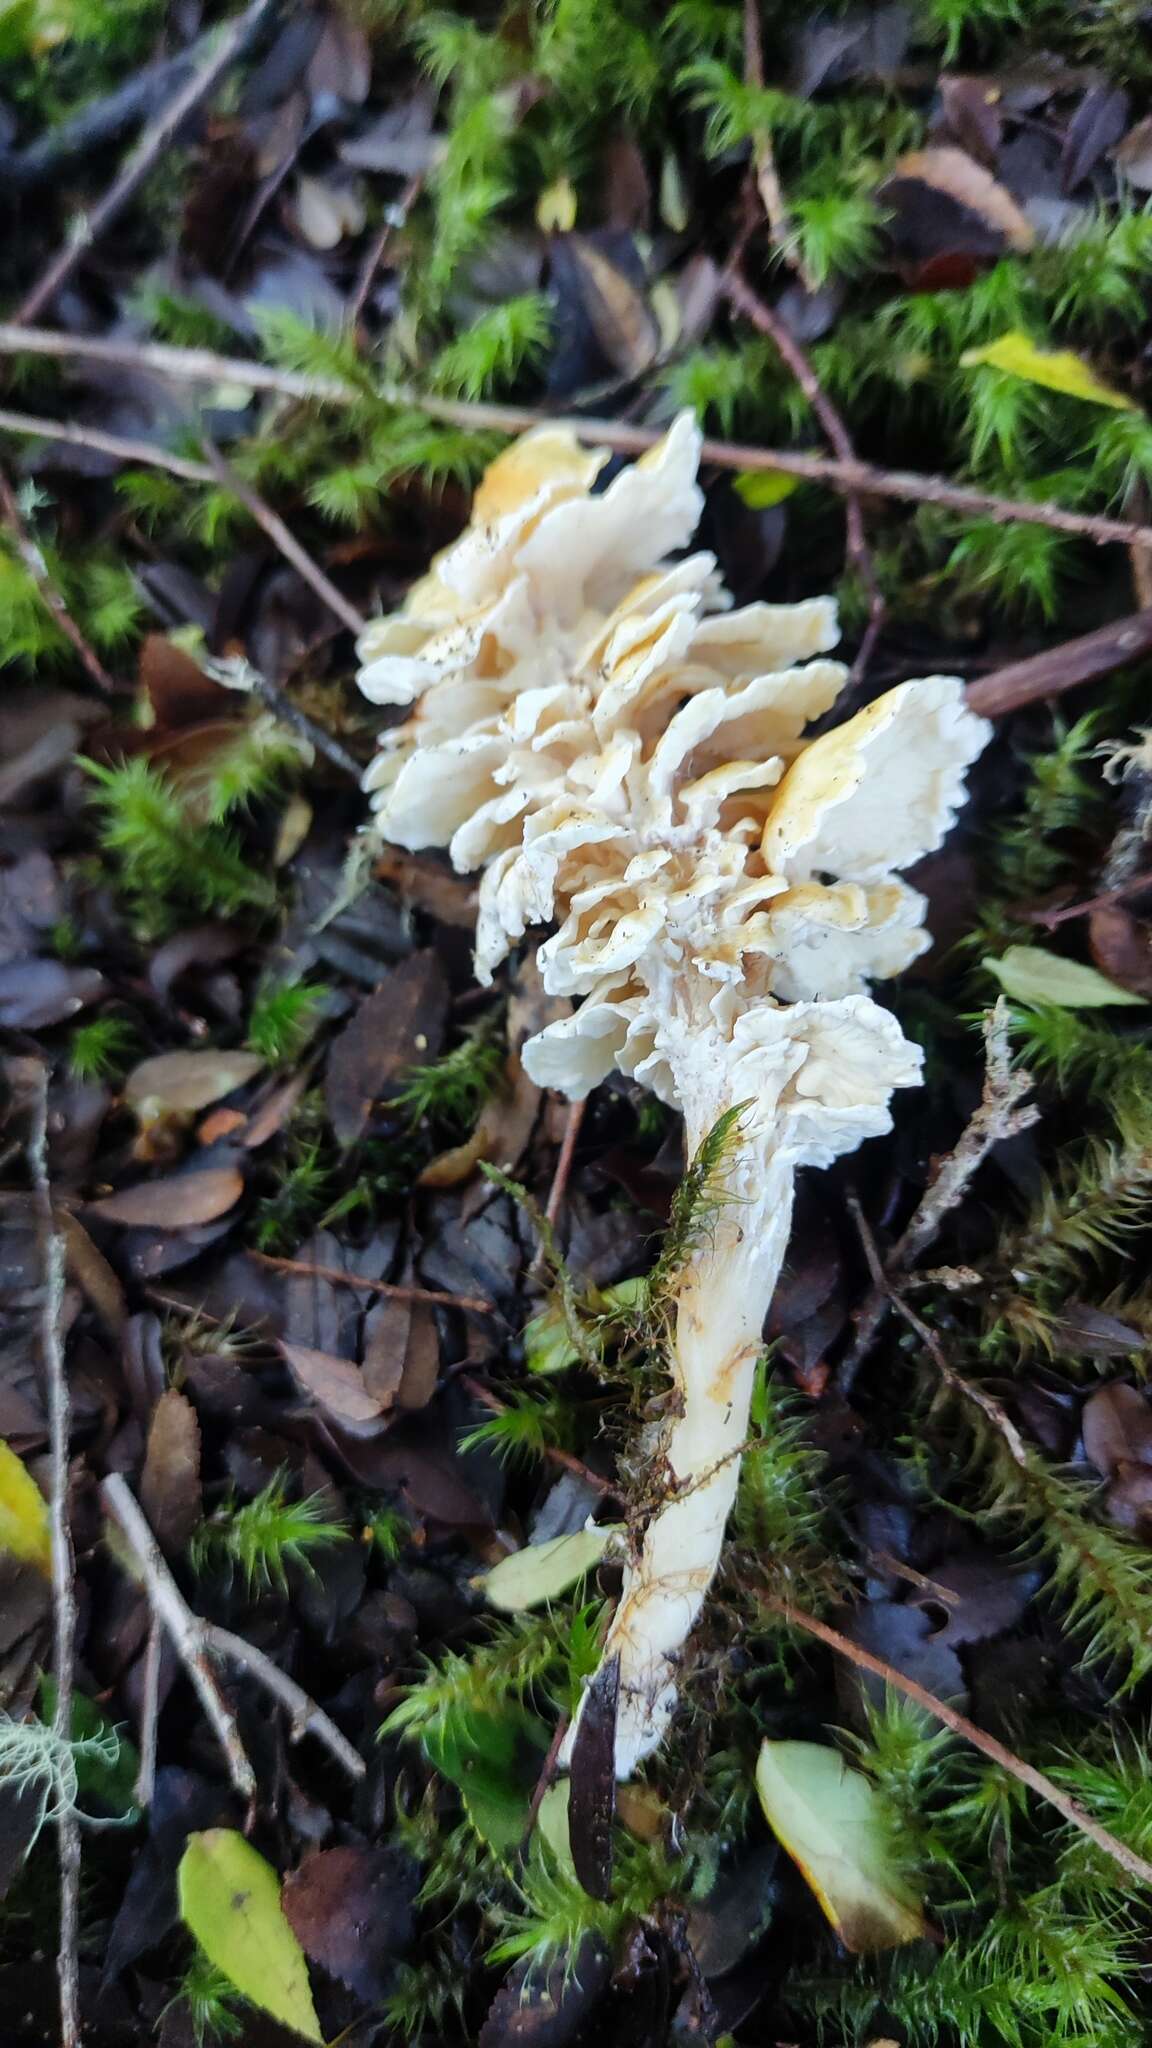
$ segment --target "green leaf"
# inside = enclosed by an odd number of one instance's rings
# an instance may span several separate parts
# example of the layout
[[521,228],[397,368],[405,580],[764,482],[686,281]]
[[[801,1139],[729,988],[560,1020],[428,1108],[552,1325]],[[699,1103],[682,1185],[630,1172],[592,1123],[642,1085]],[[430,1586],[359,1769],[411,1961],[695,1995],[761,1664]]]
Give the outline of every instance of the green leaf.
[[37,0],[0,0],[0,61],[10,61],[27,55],[34,42],[37,25]]
[[559,1871],[564,1877],[578,1882],[571,1852],[569,1806],[571,1782],[568,1777],[561,1777],[550,1786],[541,1801],[536,1820],[536,1833],[546,1844]]
[[1082,358],[1068,350],[1047,350],[1039,348],[1020,330],[1010,330],[985,346],[967,350],[960,357],[961,366],[967,368],[988,365],[1026,381],[1071,397],[1119,410],[1132,411],[1140,410],[1129,397],[1098,379]]
[[[97,1805],[118,1818],[129,1819],[136,1811],[135,1789],[140,1765],[138,1750],[120,1728],[106,1716],[94,1700],[77,1690],[72,1701],[71,1733],[79,1799],[90,1805]],[[40,1679],[40,1710],[42,1721],[51,1725],[55,1712],[58,1686],[54,1677],[46,1672]]]
[[6,1441],[0,1438],[0,1553],[34,1565],[47,1576],[51,1570],[51,1544],[47,1503],[21,1460]]
[[810,1742],[766,1740],[762,1745],[756,1771],[757,1790],[767,1821],[813,1890],[828,1920],[849,1952],[865,1953],[894,1947],[923,1937],[927,1931],[920,1901],[902,1873],[894,1855],[892,1821],[881,1795],[867,1777],[847,1767],[837,1750]]
[[323,2038],[313,2004],[304,1953],[282,1910],[280,1878],[264,1858],[236,1831],[218,1828],[190,1836],[178,1869],[178,1894],[182,1919],[206,1956],[243,1996],[306,2040],[322,2044]]
[[1107,1005],[1145,1006],[1147,999],[1113,982],[1091,966],[1071,960],[1038,947],[1014,945],[999,958],[986,957],[981,964],[998,979],[1005,993],[1013,1000],[1032,1005],[1054,1005],[1061,1008],[1101,1007]]
[[489,1603],[501,1611],[510,1613],[521,1612],[543,1605],[566,1592],[598,1564],[621,1525],[603,1525],[574,1532],[537,1544],[530,1544],[502,1560],[478,1581]]
[[531,1797],[549,1738],[545,1724],[527,1710],[510,1701],[499,1714],[482,1709],[466,1709],[454,1713],[440,1725],[424,1729],[422,1736],[425,1751],[434,1768],[458,1789],[470,1819],[478,1834],[499,1855],[509,1855],[519,1844],[527,1829]]
[[733,480],[734,488],[744,504],[751,509],[769,509],[792,495],[799,488],[800,479],[784,472],[770,469],[738,472]]

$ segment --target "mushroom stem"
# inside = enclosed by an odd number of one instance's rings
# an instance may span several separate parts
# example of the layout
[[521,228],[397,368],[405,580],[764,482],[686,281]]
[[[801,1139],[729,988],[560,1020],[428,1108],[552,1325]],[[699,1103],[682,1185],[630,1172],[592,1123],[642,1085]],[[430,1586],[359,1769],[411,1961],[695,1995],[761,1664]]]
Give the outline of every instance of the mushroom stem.
[[660,1743],[676,1702],[679,1655],[699,1615],[719,1563],[727,1520],[735,1498],[757,1361],[762,1351],[762,1329],[788,1241],[793,1191],[791,1160],[766,1152],[762,1142],[742,1150],[733,1178],[748,1191],[724,1205],[706,1242],[683,1271],[677,1294],[670,1358],[676,1414],[663,1447],[664,1494],[645,1530],[639,1555],[626,1569],[622,1594],[604,1646],[604,1657],[621,1656],[616,1746],[616,1776],[626,1779]]

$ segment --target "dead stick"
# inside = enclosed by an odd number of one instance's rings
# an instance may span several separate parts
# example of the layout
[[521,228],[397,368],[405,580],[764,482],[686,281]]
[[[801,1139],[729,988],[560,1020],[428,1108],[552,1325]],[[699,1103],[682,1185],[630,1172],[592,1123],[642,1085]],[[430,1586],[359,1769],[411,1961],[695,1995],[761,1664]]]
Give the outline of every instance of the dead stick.
[[[794,376],[836,456],[843,462],[856,462],[855,448],[840,413],[825,393],[812,363],[783,320],[749,285],[740,268],[741,251],[739,247],[725,274],[722,289],[732,305],[747,318],[756,329],[770,339],[786,368]],[[860,497],[854,492],[847,492],[845,508],[846,536],[849,557],[869,600],[869,624],[852,671],[852,681],[859,680],[883,623],[886,607],[865,533]]]
[[114,183],[85,220],[83,236],[68,243],[51,262],[20,304],[11,324],[18,326],[30,323],[42,314],[81,262],[88,248],[94,244],[126,207],[178,134],[185,121],[210,97],[273,5],[273,0],[253,0],[248,9],[226,26],[202,66],[183,84],[127,157]]
[[[778,172],[770,127],[766,124],[757,128],[752,138],[753,166],[756,187],[763,209],[774,251],[791,264],[807,291],[813,288],[797,255],[791,249],[791,223]],[[759,0],[745,0],[743,20],[745,82],[754,90],[764,91],[765,73]]]
[[128,1542],[141,1576],[152,1612],[163,1625],[192,1683],[223,1750],[234,1789],[249,1805],[254,1801],[258,1785],[234,1717],[223,1696],[203,1643],[201,1624],[188,1605],[166,1565],[148,1521],[122,1474],[110,1474],[100,1483],[101,1502]]
[[5,472],[0,468],[0,511],[6,524],[10,527],[19,556],[35,582],[45,605],[59,628],[73,648],[90,678],[103,693],[112,693],[115,688],[114,682],[68,610],[64,597],[52,577],[43,553],[33,538],[22,516],[16,495]]
[[780,1599],[767,1596],[763,1605],[795,1626],[819,1640],[846,1659],[896,1688],[1042,1799],[1094,1843],[1131,1876],[1146,1884],[1152,1884],[1152,1865],[1097,1822],[1047,1776],[1024,1761],[997,1739],[905,1674],[859,1646],[835,1629]]
[[549,1194],[545,1213],[547,1222],[554,1227],[558,1221],[563,1205],[574,1156],[587,1105],[585,1098],[571,1103],[568,1110],[563,1137]]
[[409,179],[398,199],[385,208],[384,221],[363,262],[348,308],[348,326],[355,330],[361,320],[373,282],[382,264],[394,237],[403,227],[422,190],[426,173],[419,172]]
[[139,1729],[139,1750],[140,1760],[135,1789],[136,1802],[143,1809],[150,1807],[154,1795],[159,1711],[159,1688],[164,1634],[155,1615],[151,1623],[145,1649],[142,1679],[142,1694]]
[[1102,908],[1107,908],[1152,888],[1152,872],[1144,871],[1114,888],[1092,897],[1055,909],[1021,910],[1015,913],[1024,922],[1040,925],[1047,930],[1053,930],[1065,922],[1077,920]]
[[352,1778],[361,1780],[366,1774],[366,1764],[357,1751],[331,1718],[298,1684],[263,1652],[240,1636],[215,1624],[201,1622],[202,1639],[207,1649],[221,1660],[232,1662],[251,1676],[286,1707],[292,1719],[291,1738],[295,1743],[309,1732],[323,1743]]
[[210,437],[204,433],[202,440],[212,468],[219,482],[238,499],[279,551],[334,615],[354,634],[359,635],[364,629],[366,620],[343,595],[295,538],[285,523],[234,470],[225,460]]
[[[880,468],[866,462],[704,438],[701,459],[724,469],[779,472],[848,492],[930,504],[1003,523],[1035,524],[1102,543],[1152,547],[1152,528],[1100,515],[1081,513],[1053,503],[1015,500],[932,475]],[[364,389],[336,378],[315,377],[205,350],[72,335],[0,323],[0,354],[32,353],[53,358],[102,361],[191,382],[233,382],[311,403],[326,402],[345,406],[364,403]],[[428,417],[465,428],[515,435],[554,421],[555,414],[527,407],[449,399],[383,384],[375,394],[381,401],[421,410]],[[571,416],[567,422],[581,441],[598,443],[624,454],[643,454],[662,438],[663,430],[595,417]],[[133,459],[171,469],[175,459],[135,443]],[[58,427],[55,437],[97,447],[97,441]],[[43,431],[10,424],[19,415],[0,416],[10,431]],[[203,469],[194,467],[195,480],[202,480]]]
[[394,1299],[425,1303],[488,1315],[495,1313],[494,1305],[482,1297],[462,1296],[412,1285],[388,1283],[349,1273],[344,1270],[310,1262],[298,1261],[249,1250],[248,1257],[270,1268],[305,1277],[321,1279],[357,1290],[379,1294]]
[[[65,1284],[65,1248],[55,1224],[47,1158],[48,1128],[48,1067],[35,1061],[28,1063],[34,1083],[31,1131],[27,1151],[43,1261],[43,1295],[41,1313],[41,1349],[48,1413],[51,1480],[49,1516],[53,1594],[55,1699],[52,1732],[58,1743],[69,1749],[73,1736],[73,1683],[77,1622],[74,1561],[68,1508],[71,1407],[61,1335]],[[61,2048],[79,2048],[82,2037],[79,2003],[79,1966],[78,1955],[81,1848],[79,1820],[74,1807],[66,1799],[59,1802],[57,1830],[60,1879],[60,1910],[57,1964]]]
[[61,422],[0,408],[0,431],[27,438],[34,438],[92,450],[120,463],[160,468],[186,481],[210,484],[215,481],[214,473],[208,465],[172,454],[152,443],[112,434],[72,422]]
[[[1152,609],[1131,614],[1099,629],[992,672],[968,684],[966,694],[970,708],[992,719],[1101,677],[1145,656],[1152,648]],[[1146,547],[1148,529],[1140,529],[1132,544]]]

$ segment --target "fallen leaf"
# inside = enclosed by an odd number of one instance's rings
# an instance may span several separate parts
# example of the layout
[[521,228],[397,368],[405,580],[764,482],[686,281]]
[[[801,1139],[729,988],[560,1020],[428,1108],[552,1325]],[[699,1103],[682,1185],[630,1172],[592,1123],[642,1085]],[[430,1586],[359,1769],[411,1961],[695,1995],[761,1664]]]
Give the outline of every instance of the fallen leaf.
[[784,501],[799,487],[800,479],[779,471],[767,470],[739,471],[732,479],[733,487],[744,504],[754,510],[768,509]]
[[943,145],[910,152],[897,159],[887,184],[909,179],[932,188],[968,211],[1005,240],[1009,247],[1023,254],[1031,249],[1035,240],[1034,229],[1012,196],[983,165],[959,148]]
[[612,1896],[613,1839],[616,1793],[615,1746],[620,1677],[619,1651],[600,1666],[586,1692],[570,1760],[569,1840],[572,1862],[582,1888],[594,1899],[607,1900]]
[[365,212],[363,202],[352,189],[301,173],[297,180],[295,204],[296,224],[307,242],[314,248],[326,251],[336,248],[345,236],[358,234],[364,226]]
[[413,1900],[418,1881],[414,1864],[400,1849],[350,1846],[313,1851],[285,1881],[281,1898],[284,1914],[307,1956],[366,2003],[375,2003],[385,1995],[395,1959],[410,1947],[414,1925]]
[[439,1331],[431,1304],[384,1296],[365,1316],[362,1367],[364,1387],[385,1412],[393,1408],[409,1411],[419,1410],[429,1402],[438,1382],[440,1357]]
[[1123,89],[1097,82],[1088,88],[1074,113],[1066,131],[1061,161],[1063,191],[1068,194],[1089,177],[1102,158],[1118,141],[1123,134],[1129,107],[1129,96]]
[[388,1093],[408,1067],[434,1060],[441,1044],[447,1010],[447,984],[437,955],[430,949],[411,955],[364,1001],[329,1049],[325,1080],[326,1105],[335,1136],[341,1144],[352,1144],[362,1133],[375,1102]]
[[135,1227],[146,1226],[171,1231],[212,1223],[233,1208],[243,1192],[243,1177],[233,1165],[163,1177],[129,1187],[89,1204],[88,1213],[100,1219]]
[[592,1527],[527,1546],[505,1558],[477,1581],[490,1605],[505,1613],[523,1612],[557,1599],[596,1567],[619,1532],[619,1526],[610,1524]]
[[1123,1466],[1130,1464],[1152,1465],[1152,1408],[1138,1389],[1124,1382],[1114,1382],[1100,1388],[1089,1397],[1082,1412],[1081,1424],[1085,1454],[1103,1478],[1112,1480]]
[[1120,904],[1101,906],[1091,913],[1088,922],[1088,941],[1094,964],[1111,980],[1139,996],[1152,997],[1152,929]]
[[360,1368],[349,1361],[306,1346],[283,1343],[281,1348],[298,1385],[344,1428],[357,1434],[374,1433],[382,1424],[382,1404],[368,1391]]
[[160,1054],[144,1060],[127,1076],[123,1091],[124,1099],[144,1124],[164,1114],[195,1115],[251,1080],[263,1069],[265,1062],[258,1054],[241,1050],[195,1050]]
[[66,965],[58,960],[32,957],[0,965],[0,1025],[17,1030],[39,1030],[67,1020],[102,996],[106,988],[105,978],[95,969]]
[[69,1279],[78,1285],[113,1337],[120,1339],[127,1322],[127,1309],[124,1291],[115,1272],[76,1216],[61,1207],[55,1207],[54,1216],[64,1242]]
[[561,176],[542,191],[537,199],[535,211],[535,223],[543,234],[566,233],[575,228],[578,206],[576,190],[569,178]]
[[30,1563],[46,1575],[51,1573],[51,1544],[48,1506],[42,1494],[22,1461],[5,1440],[0,1439],[0,1553],[23,1563]]
[[1152,114],[1138,122],[1112,151],[1112,161],[1128,183],[1141,191],[1152,191]]
[[549,1740],[545,1723],[513,1701],[504,1705],[499,1713],[465,1705],[444,1720],[422,1730],[423,1746],[434,1768],[457,1787],[476,1832],[501,1856],[519,1847],[527,1828],[531,1796]]
[[1010,330],[989,344],[965,351],[960,358],[961,367],[969,368],[986,365],[1061,394],[1114,409],[1139,410],[1130,398],[1099,380],[1082,358],[1068,350],[1048,350],[1037,347],[1022,331]]
[[168,1388],[157,1402],[149,1428],[140,1486],[140,1500],[161,1549],[172,1557],[183,1551],[203,1516],[200,1477],[200,1429],[195,1410],[186,1396],[175,1388]]
[[805,1741],[764,1741],[756,1768],[757,1789],[766,1820],[811,1886],[825,1914],[846,1948],[853,1953],[870,1953],[922,1938],[928,1932],[920,1902],[899,1868],[894,1846],[895,1829],[880,1794],[867,1777],[849,1768],[835,1749]]
[[628,275],[589,237],[575,234],[559,238],[574,269],[583,307],[601,350],[612,367],[624,376],[635,377],[651,367],[660,352],[661,340],[659,325],[646,295]]
[[1013,1000],[1032,1005],[1054,1005],[1058,1007],[1144,1006],[1146,999],[1112,982],[1092,967],[1038,947],[1018,945],[1009,947],[999,959],[985,957],[981,964],[996,977],[1004,991]]
[[181,1916],[206,1956],[243,1996],[309,2042],[322,2043],[323,2039],[312,1998],[303,1950],[282,1909],[280,1883],[275,1871],[239,1832],[217,1828],[190,1835],[178,1869],[178,1892]]
[[994,164],[999,146],[1002,121],[1000,94],[994,80],[968,75],[943,75],[939,82],[940,99],[945,123],[962,148],[973,158],[988,168]]

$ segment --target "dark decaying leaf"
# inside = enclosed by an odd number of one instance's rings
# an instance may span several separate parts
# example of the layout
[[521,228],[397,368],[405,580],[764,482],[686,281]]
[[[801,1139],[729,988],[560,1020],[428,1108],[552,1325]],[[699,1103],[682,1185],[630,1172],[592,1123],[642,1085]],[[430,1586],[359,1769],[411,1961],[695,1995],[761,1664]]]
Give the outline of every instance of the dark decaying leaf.
[[544,1970],[530,1957],[516,1966],[497,1994],[478,2035],[478,2048],[572,2048],[591,2037],[584,2030],[611,1983],[612,1953],[595,1935],[585,1934],[574,1953],[558,1956]]
[[58,960],[36,957],[0,965],[0,1025],[16,1030],[37,1030],[63,1022],[99,999],[106,991],[104,976],[93,968],[69,966]]
[[1110,980],[1138,995],[1152,997],[1152,929],[1119,903],[1101,907],[1092,912],[1088,921],[1090,951],[1095,964]]
[[156,1405],[149,1429],[140,1487],[141,1502],[161,1549],[174,1556],[183,1551],[203,1516],[200,1480],[200,1431],[196,1413],[185,1394],[169,1386]]
[[343,1145],[360,1138],[375,1102],[391,1092],[406,1068],[433,1060],[441,1047],[447,1008],[447,989],[442,965],[434,952],[426,949],[401,963],[360,1007],[330,1048],[325,1079],[326,1105],[334,1133]]
[[1123,135],[1128,115],[1129,99],[1126,91],[1101,83],[1090,86],[1069,122],[1062,153],[1062,179],[1064,190],[1070,192],[1091,176],[1105,154]]
[[314,1851],[285,1881],[282,1898],[284,1914],[308,1957],[368,2004],[384,1996],[394,1963],[409,1948],[413,1931],[413,1901],[419,1878],[409,1858],[399,1849],[350,1846]]
[[[854,1612],[845,1630],[853,1641],[945,1701],[963,1708],[968,1699],[963,1669],[954,1649],[938,1634],[934,1620],[913,1604],[881,1599],[861,1606]],[[850,1674],[842,1666],[837,1672],[837,1686],[859,1719],[857,1703],[863,1693],[877,1709],[883,1708],[886,1682],[870,1673],[853,1668]]]
[[931,1644],[954,1650],[965,1644],[983,1641],[1001,1635],[1018,1621],[1044,1580],[1040,1569],[1014,1569],[990,1552],[961,1556],[934,1566],[929,1576],[944,1598],[927,1589],[913,1594],[909,1602],[940,1618],[930,1639]]
[[620,1659],[618,1653],[602,1665],[588,1688],[572,1752],[569,1812],[569,1839],[573,1863],[582,1886],[591,1897],[603,1900],[611,1898],[613,1861],[612,1834],[616,1800],[615,1739],[620,1677]]
[[343,1428],[357,1434],[373,1433],[381,1426],[382,1404],[368,1391],[361,1368],[349,1361],[306,1346],[286,1343],[281,1347],[297,1384]]
[[1085,1455],[1104,1479],[1114,1479],[1123,1466],[1130,1464],[1152,1465],[1152,1408],[1139,1389],[1118,1380],[1095,1391],[1084,1405],[1081,1422]]
[[722,1977],[735,1968],[770,1926],[779,1893],[780,1848],[773,1840],[741,1854],[731,1869],[722,1873],[705,1897],[689,1906],[686,1929],[698,1965],[707,1979]]
[[939,87],[941,107],[944,124],[961,148],[986,168],[994,167],[1000,141],[1002,117],[1000,94],[993,80],[975,76],[956,74],[942,76]]
[[137,1227],[150,1227],[164,1231],[179,1231],[217,1221],[233,1208],[243,1192],[243,1177],[235,1166],[220,1166],[159,1178],[120,1190],[89,1205],[89,1214],[102,1220]]
[[1138,122],[1112,151],[1113,162],[1128,182],[1140,192],[1152,191],[1152,114]]

